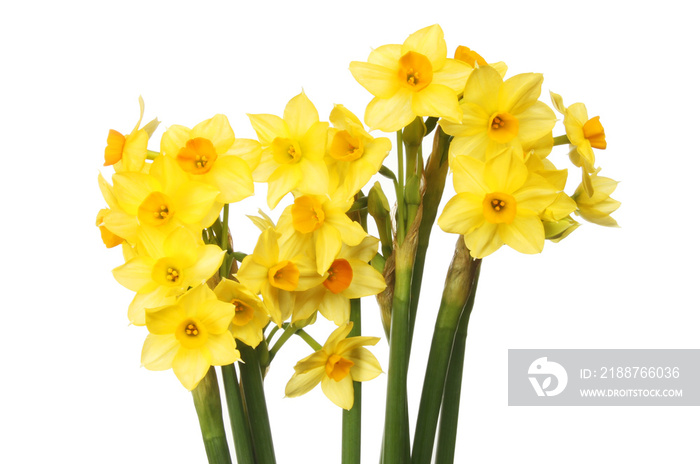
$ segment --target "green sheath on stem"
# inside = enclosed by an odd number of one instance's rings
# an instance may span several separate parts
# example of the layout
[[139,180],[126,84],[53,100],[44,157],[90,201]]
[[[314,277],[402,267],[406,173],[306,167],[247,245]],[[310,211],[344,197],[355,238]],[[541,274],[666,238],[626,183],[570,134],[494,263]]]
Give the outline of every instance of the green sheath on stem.
[[[342,410],[342,464],[360,464],[361,456],[361,438],[362,386],[360,382],[353,382],[354,396],[354,400],[353,407],[349,410]],[[353,327],[348,337],[361,336],[361,299],[350,299],[351,306],[350,319],[353,323]]]
[[192,392],[195,407],[199,421],[205,448],[209,464],[232,464],[224,427],[220,395],[216,373],[214,367],[210,367],[206,375]]
[[438,313],[427,365],[417,420],[412,455],[412,464],[427,464],[431,461],[438,419],[453,343],[461,315],[471,292],[471,285],[479,260],[475,261],[470,255],[464,243],[464,238],[460,236],[457,242],[453,259],[447,273],[442,299]]
[[276,462],[264,390],[261,368],[255,349],[240,342],[238,345],[243,363],[240,364],[241,378],[244,399],[248,414],[257,464],[272,464]]
[[480,264],[475,273],[470,295],[461,317],[453,345],[445,386],[438,432],[436,456],[436,462],[443,464],[453,464],[454,460],[462,382],[468,324],[474,303],[480,270]]
[[235,451],[238,464],[255,464],[255,460],[253,452],[253,444],[248,419],[244,410],[242,398],[234,364],[222,366],[222,375],[223,379],[227,405],[232,429]]

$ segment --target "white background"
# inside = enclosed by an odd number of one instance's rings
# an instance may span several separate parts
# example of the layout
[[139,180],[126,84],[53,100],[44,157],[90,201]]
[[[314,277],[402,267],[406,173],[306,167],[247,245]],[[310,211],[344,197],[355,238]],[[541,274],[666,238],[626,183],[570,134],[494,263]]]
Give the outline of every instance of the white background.
[[[255,137],[245,113],[281,114],[287,101],[304,89],[326,120],[333,103],[342,103],[361,116],[371,97],[348,72],[349,61],[365,61],[372,47],[401,42],[413,31],[434,23],[442,24],[450,53],[461,43],[479,51],[488,61],[506,61],[510,75],[532,71],[544,73],[543,101],[550,89],[562,95],[566,104],[582,101],[604,123],[609,149],[596,155],[603,174],[621,181],[614,197],[624,204],[614,215],[622,227],[613,230],[586,223],[560,244],[547,244],[542,255],[525,256],[504,248],[485,260],[467,345],[457,462],[489,463],[522,462],[697,462],[697,407],[516,408],[507,406],[507,348],[700,348],[698,298],[698,150],[697,34],[688,2],[440,2],[239,2],[29,2],[5,2],[0,9],[1,248],[2,314],[0,321],[2,462],[206,462],[191,397],[170,372],[151,372],[139,366],[145,329],[127,326],[126,309],[132,295],[113,280],[110,270],[121,263],[119,249],[105,250],[94,225],[96,212],[104,206],[96,183],[109,128],[129,133],[138,116],[138,95],[146,100],[145,122],[156,116],[164,122],[150,148],[158,149],[158,137],[170,123],[191,126],[218,113],[227,114],[238,137]],[[283,399],[284,386],[296,361],[309,353],[309,347],[295,338],[274,363],[265,384],[279,463],[340,463],[340,412],[318,389],[299,399]],[[410,375],[411,412],[414,421],[439,294],[456,237],[436,230],[429,256]],[[365,385],[363,462],[376,462],[381,438],[386,374]],[[263,196],[232,207],[236,246],[243,251],[252,251],[255,230],[244,216],[264,206]],[[364,334],[382,335],[374,301],[368,298],[363,314]],[[388,351],[384,339],[373,349],[386,370]],[[309,329],[322,343],[331,326],[319,325]],[[558,167],[567,167],[563,148],[551,156]]]

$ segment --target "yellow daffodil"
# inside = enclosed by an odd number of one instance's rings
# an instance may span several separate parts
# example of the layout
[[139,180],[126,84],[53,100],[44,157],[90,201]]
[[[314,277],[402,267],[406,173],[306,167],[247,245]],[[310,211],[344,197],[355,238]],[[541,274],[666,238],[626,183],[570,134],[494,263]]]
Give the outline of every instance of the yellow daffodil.
[[252,172],[258,165],[261,154],[260,144],[254,140],[236,138],[226,116],[219,114],[190,128],[179,125],[170,126],[161,139],[161,153],[175,159],[182,170],[189,174],[190,179],[209,184],[219,191],[216,201],[220,203],[233,203],[252,195],[254,191]]
[[379,170],[384,160],[391,149],[391,141],[386,137],[374,138],[366,131],[358,118],[342,105],[336,105],[329,116],[334,127],[329,130],[326,162],[328,166],[330,178],[330,191],[334,191],[339,188],[343,190],[342,194],[347,198],[353,197]]
[[303,291],[321,283],[325,278],[318,274],[313,259],[301,254],[291,256],[286,248],[281,249],[278,243],[279,235],[273,228],[267,228],[260,236],[252,254],[245,257],[236,276],[239,281],[253,292],[262,294],[264,304],[273,321],[279,326],[293,314],[295,292]]
[[139,96],[140,114],[139,119],[131,133],[125,136],[115,130],[111,129],[108,134],[107,143],[104,154],[105,161],[104,166],[110,166],[114,165],[116,172],[125,171],[140,172],[144,167],[147,156],[147,146],[149,138],[160,123],[155,119],[149,123],[143,128],[139,128],[143,117],[144,109],[144,100]]
[[224,278],[217,286],[214,291],[220,301],[230,303],[234,306],[235,313],[230,326],[230,331],[235,338],[252,347],[256,347],[263,338],[263,330],[270,320],[270,316],[265,309],[263,303],[258,296],[254,294],[243,285],[237,282]]
[[112,271],[116,280],[125,287],[143,296],[133,302],[129,309],[129,320],[136,325],[143,325],[145,321],[144,311],[147,304],[158,304],[159,300],[182,293],[190,287],[198,285],[211,277],[221,265],[225,252],[215,245],[205,245],[199,237],[185,227],[180,227],[164,237],[156,228],[145,228],[139,247],[141,253]]
[[620,207],[620,202],[611,198],[610,196],[616,188],[618,182],[606,177],[597,176],[597,172],[590,175],[590,180],[594,191],[593,195],[589,195],[584,187],[583,183],[578,187],[572,197],[578,205],[578,209],[576,213],[586,220],[599,225],[611,227],[619,227],[616,221],[610,215]]
[[444,117],[457,122],[461,120],[461,113],[458,102],[458,95],[462,90],[471,69],[463,62],[448,58],[444,34],[440,26],[436,24],[422,29],[410,35],[402,45],[394,44],[380,46],[371,52],[367,62],[350,62],[350,70],[356,80],[375,97],[367,106],[364,119],[366,124],[372,129],[377,129],[387,132],[397,131],[410,123],[418,116]]
[[367,337],[363,336],[346,338],[352,329],[353,324],[351,322],[336,329],[329,337],[322,349],[299,361],[294,368],[295,372],[285,388],[285,396],[290,397],[297,397],[310,391],[320,382],[324,393],[333,403],[342,408],[347,410],[351,409],[354,403],[354,394],[353,381],[361,382],[374,379],[382,372],[381,367],[375,356],[363,346],[374,345],[379,341],[379,337]]
[[460,105],[463,113],[461,124],[445,120],[440,121],[441,126],[446,133],[454,136],[450,149],[450,161],[457,155],[468,155],[481,160],[486,160],[508,147],[512,147],[516,156],[524,157],[523,145],[536,141],[552,130],[556,121],[554,113],[547,105],[538,101],[543,80],[542,74],[533,73],[519,74],[504,81],[498,71],[489,66],[480,66],[471,73],[464,89],[464,95]]
[[180,297],[175,304],[148,310],[146,314],[146,325],[149,331],[142,350],[141,362],[147,369],[156,371],[172,369],[184,387],[192,391],[212,366],[228,365],[241,359],[234,338],[228,329],[234,314],[233,305],[219,301],[213,291],[205,285],[199,285]]
[[438,220],[438,224],[444,231],[464,235],[465,243],[474,258],[482,258],[494,252],[505,243],[519,252],[531,254],[541,252],[544,244],[544,229],[539,215],[557,198],[557,190],[539,175],[530,173],[520,157],[513,154],[511,149],[506,149],[485,163],[470,156],[457,156],[453,163],[455,196],[449,200]]
[[582,168],[583,184],[589,196],[595,194],[589,175],[595,172],[595,155],[592,148],[604,150],[607,146],[604,129],[598,116],[589,119],[586,107],[583,103],[575,103],[566,108],[560,95],[549,92],[554,106],[564,117],[564,125],[571,147],[569,154],[570,159],[575,166]]
[[139,240],[135,235],[139,230],[138,226],[150,226],[160,228],[165,231],[170,231],[182,225],[188,226],[195,230],[210,226],[218,216],[221,205],[217,207],[215,201],[219,193],[215,188],[207,184],[190,180],[171,157],[159,156],[152,163],[149,173],[127,172],[115,173],[112,178],[114,185],[112,189],[113,195],[119,207],[118,211],[113,209],[104,221],[106,226],[111,232],[124,238],[132,244]]
[[96,226],[99,228],[101,236],[103,242],[107,248],[112,248],[124,242],[124,239],[112,233],[104,224],[104,218],[109,214],[110,210],[108,209],[101,209],[98,213],[96,220]]
[[319,275],[324,273],[340,250],[343,242],[353,246],[357,245],[368,235],[360,224],[351,220],[346,214],[352,203],[352,199],[345,199],[338,197],[333,199],[323,196],[302,195],[295,198],[294,203],[286,208],[280,217],[277,227],[281,234],[281,242],[290,249],[291,254],[303,253],[307,250],[315,250],[316,269]]
[[387,287],[383,276],[368,263],[376,255],[378,246],[378,239],[368,236],[357,246],[350,246],[344,245],[323,275],[327,276],[323,283],[297,296],[295,317],[301,320],[308,318],[317,310],[327,319],[340,326],[348,321],[350,316],[350,299],[374,295],[382,292]]
[[293,190],[308,194],[320,195],[328,193],[328,172],[324,159],[327,137],[328,122],[319,122],[318,111],[303,92],[289,101],[285,109],[283,118],[268,114],[248,115],[263,148],[260,164],[253,173],[255,182],[268,182],[268,205],[271,209],[275,207],[282,197]]

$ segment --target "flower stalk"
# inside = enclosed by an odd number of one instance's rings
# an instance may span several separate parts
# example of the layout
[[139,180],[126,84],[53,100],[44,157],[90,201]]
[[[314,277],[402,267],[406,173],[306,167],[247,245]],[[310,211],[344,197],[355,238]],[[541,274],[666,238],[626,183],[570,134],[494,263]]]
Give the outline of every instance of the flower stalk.
[[463,311],[470,294],[476,270],[480,264],[480,260],[474,260],[465,246],[464,239],[460,236],[456,244],[454,256],[447,273],[442,299],[435,326],[423,387],[417,421],[412,456],[412,464],[429,464],[432,456],[439,413],[451,354],[456,331]]
[[214,368],[210,367],[206,375],[192,392],[195,407],[198,417],[203,440],[209,464],[232,464],[224,427],[220,394],[216,373]]
[[230,364],[222,367],[222,374],[228,411],[232,429],[235,452],[238,464],[255,464],[255,458],[253,452],[253,445],[249,422],[244,408],[243,401],[235,368],[235,364]]
[[[361,429],[362,407],[362,387],[361,382],[353,381],[354,400],[353,407],[349,410],[342,410],[342,464],[360,464],[361,460]],[[351,299],[350,319],[353,323],[353,327],[348,337],[361,336],[361,299]]]

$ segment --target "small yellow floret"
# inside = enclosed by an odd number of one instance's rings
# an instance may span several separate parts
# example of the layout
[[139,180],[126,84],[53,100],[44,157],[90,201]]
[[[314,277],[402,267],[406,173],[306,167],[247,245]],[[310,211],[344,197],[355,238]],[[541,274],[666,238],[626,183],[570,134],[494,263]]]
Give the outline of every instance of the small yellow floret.
[[105,157],[105,161],[104,166],[108,166],[116,164],[117,162],[121,160],[126,138],[118,131],[110,129],[107,140],[107,144],[104,155]]
[[187,141],[186,146],[181,148],[177,156],[178,163],[184,171],[193,174],[204,174],[210,171],[217,158],[217,154],[214,145],[209,139],[198,137]]
[[488,134],[491,139],[498,143],[507,143],[514,139],[518,135],[519,127],[519,122],[517,118],[506,112],[502,112],[493,115],[489,120]]
[[151,192],[144,200],[138,208],[138,218],[141,223],[154,226],[158,226],[168,222],[172,214],[169,198],[164,194],[160,192]]
[[602,125],[599,120],[601,117],[597,116],[590,119],[583,125],[583,133],[585,138],[589,140],[590,143],[593,148],[601,149],[605,149],[607,145],[605,137],[604,129]]
[[347,130],[340,130],[335,134],[331,143],[330,152],[331,157],[339,161],[353,161],[362,157],[364,151],[362,141],[357,137],[353,137]]
[[304,195],[296,198],[291,208],[292,218],[294,229],[301,233],[309,233],[319,229],[324,224],[325,218],[325,213],[319,200],[311,196]]
[[352,282],[353,276],[352,268],[347,260],[343,259],[336,259],[328,270],[328,277],[322,284],[332,293],[337,294],[348,288]]
[[238,299],[234,299],[230,302],[234,305],[235,311],[235,315],[232,321],[233,324],[237,326],[244,326],[248,324],[253,318],[255,316],[255,312],[253,308],[242,301]]

